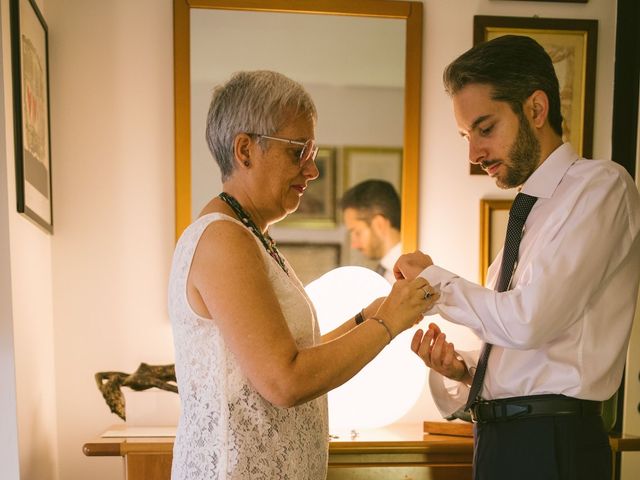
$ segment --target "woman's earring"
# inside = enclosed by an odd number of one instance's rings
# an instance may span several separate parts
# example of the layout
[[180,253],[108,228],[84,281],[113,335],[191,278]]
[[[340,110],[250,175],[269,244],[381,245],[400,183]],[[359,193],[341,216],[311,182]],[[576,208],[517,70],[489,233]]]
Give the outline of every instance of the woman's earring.
[[247,160],[246,160],[242,163],[247,167],[251,166],[250,165],[250,162]]

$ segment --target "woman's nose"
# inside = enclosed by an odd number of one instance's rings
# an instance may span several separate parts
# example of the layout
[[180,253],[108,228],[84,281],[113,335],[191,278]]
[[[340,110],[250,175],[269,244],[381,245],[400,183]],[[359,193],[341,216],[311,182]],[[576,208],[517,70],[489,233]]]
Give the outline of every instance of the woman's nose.
[[307,178],[311,180],[318,178],[320,172],[317,165],[315,160],[308,160],[303,166],[303,175]]

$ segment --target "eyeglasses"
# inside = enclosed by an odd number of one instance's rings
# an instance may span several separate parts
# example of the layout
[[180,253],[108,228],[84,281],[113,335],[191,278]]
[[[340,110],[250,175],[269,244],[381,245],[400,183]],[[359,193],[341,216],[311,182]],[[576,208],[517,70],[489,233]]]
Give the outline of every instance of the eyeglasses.
[[310,139],[304,142],[272,136],[261,134],[249,133],[249,135],[257,136],[259,138],[264,138],[269,140],[273,140],[293,145],[302,147],[299,154],[299,166],[302,167],[310,161],[315,161],[318,151],[318,147],[313,139]]

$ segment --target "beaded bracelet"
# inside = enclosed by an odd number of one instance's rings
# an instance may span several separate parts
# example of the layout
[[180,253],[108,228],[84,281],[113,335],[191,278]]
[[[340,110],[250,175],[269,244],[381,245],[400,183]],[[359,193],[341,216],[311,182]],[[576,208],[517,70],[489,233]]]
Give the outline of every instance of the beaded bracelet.
[[389,344],[393,338],[392,332],[391,331],[386,322],[381,318],[374,316],[369,318],[376,321],[382,325],[386,330],[389,336]]
[[362,310],[355,315],[355,324],[358,325],[359,325],[365,321],[364,308]]

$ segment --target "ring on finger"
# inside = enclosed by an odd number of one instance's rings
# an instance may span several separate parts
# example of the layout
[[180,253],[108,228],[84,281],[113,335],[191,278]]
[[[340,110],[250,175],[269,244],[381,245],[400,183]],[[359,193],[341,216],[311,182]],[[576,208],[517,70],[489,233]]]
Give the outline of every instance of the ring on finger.
[[423,287],[422,289],[424,293],[424,299],[427,300],[432,296],[432,293],[427,291],[427,289]]

